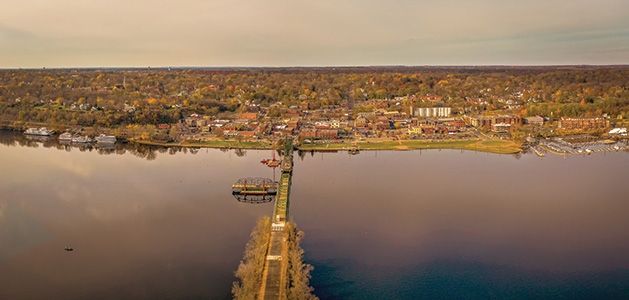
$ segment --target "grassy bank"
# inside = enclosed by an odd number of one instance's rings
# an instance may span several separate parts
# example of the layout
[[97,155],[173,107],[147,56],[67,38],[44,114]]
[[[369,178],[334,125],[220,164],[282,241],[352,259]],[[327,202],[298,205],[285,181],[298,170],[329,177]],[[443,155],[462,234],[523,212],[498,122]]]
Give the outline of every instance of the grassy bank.
[[[513,141],[497,140],[486,141],[474,140],[432,141],[406,140],[402,141],[388,141],[360,142],[356,144],[359,150],[408,150],[431,149],[456,149],[477,151],[501,154],[513,154],[521,151],[520,145]],[[268,142],[248,141],[241,142],[234,140],[215,140],[199,142],[191,142],[187,141],[172,143],[141,140],[132,140],[132,142],[149,145],[169,147],[191,147],[214,148],[247,149],[273,149],[272,145]],[[297,147],[298,150],[309,151],[334,151],[349,150],[353,145],[349,143],[332,143],[330,144],[303,144]]]
[[[512,141],[496,140],[487,141],[473,140],[437,141],[403,140],[405,141],[389,141],[367,142],[360,142],[355,145],[361,150],[408,150],[431,149],[457,149],[477,151],[487,152],[501,154],[513,154],[521,151],[520,145]],[[347,143],[342,143],[338,144],[303,144],[297,148],[307,151],[313,150],[315,151],[346,150],[351,149],[351,144]]]

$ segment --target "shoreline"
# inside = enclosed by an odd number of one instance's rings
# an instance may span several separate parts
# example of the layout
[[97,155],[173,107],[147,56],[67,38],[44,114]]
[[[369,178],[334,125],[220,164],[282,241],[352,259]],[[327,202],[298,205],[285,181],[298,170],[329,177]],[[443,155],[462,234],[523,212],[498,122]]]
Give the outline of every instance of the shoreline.
[[[420,141],[379,141],[359,142],[355,144],[358,151],[405,151],[435,149],[445,149],[477,151],[498,154],[516,154],[522,152],[522,146],[512,141],[493,140],[489,141],[476,140],[454,141]],[[233,140],[198,142],[181,142],[177,143],[159,142],[143,140],[130,139],[129,143],[136,143],[146,145],[169,147],[203,148],[222,149],[240,149],[263,150],[275,149],[271,143],[267,142],[240,142]],[[330,152],[347,151],[353,149],[353,144],[348,142],[344,142],[336,144],[332,143],[318,144],[302,144],[294,148],[300,151]]]

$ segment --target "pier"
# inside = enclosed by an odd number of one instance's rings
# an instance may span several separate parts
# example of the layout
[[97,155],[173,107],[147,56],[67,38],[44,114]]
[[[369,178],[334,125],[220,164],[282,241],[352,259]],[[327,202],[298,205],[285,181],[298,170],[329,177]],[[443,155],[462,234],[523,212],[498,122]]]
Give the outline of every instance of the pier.
[[288,247],[285,230],[285,226],[288,219],[288,212],[293,163],[293,151],[292,138],[287,136],[285,144],[284,155],[282,159],[281,166],[282,173],[278,185],[272,220],[272,227],[269,246],[268,246],[265,264],[262,279],[261,289],[259,295],[259,300],[270,299],[286,299],[286,286],[288,265],[287,264],[287,251]]

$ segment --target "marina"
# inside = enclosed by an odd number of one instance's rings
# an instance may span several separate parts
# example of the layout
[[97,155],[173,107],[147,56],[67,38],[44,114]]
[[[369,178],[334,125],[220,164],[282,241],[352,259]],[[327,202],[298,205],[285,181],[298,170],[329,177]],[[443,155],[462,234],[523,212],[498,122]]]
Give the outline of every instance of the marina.
[[[101,134],[94,138],[86,135],[82,135],[77,133],[72,133],[68,131],[60,134],[57,138],[59,142],[64,143],[69,143],[86,145],[87,144],[97,143],[103,145],[114,144],[117,142],[117,138],[112,135]],[[50,130],[45,127],[40,128],[28,128],[24,133],[29,136],[42,137],[49,137],[54,135],[54,131]]]
[[558,155],[587,155],[595,153],[602,153],[629,150],[629,140],[603,140],[589,139],[591,140],[576,139],[569,137],[564,138],[554,138],[546,140],[541,140],[538,145],[539,149],[534,148],[535,153],[549,152]]

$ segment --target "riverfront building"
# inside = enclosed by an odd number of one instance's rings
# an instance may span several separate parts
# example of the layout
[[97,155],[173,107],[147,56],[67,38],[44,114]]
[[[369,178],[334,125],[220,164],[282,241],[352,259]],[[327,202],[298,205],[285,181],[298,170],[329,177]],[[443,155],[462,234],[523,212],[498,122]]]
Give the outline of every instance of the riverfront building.
[[609,126],[608,121],[604,118],[562,118],[558,123],[558,129],[589,129],[604,128]]
[[467,123],[474,127],[481,127],[494,129],[493,125],[497,124],[522,125],[522,117],[518,115],[505,115],[483,116],[469,116],[467,114],[464,118]]

